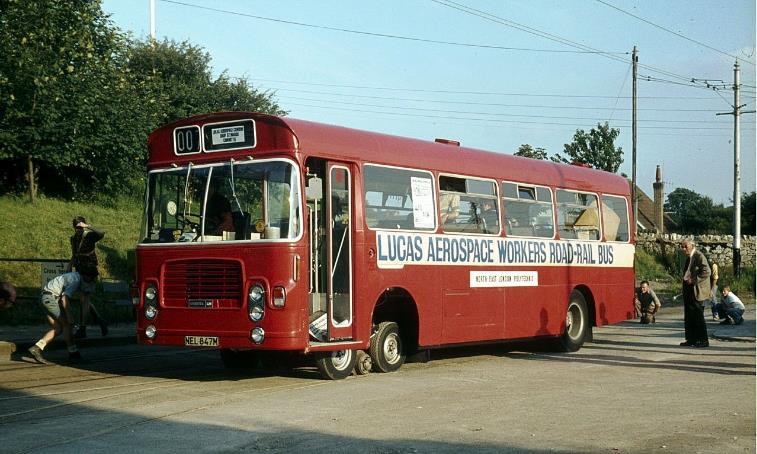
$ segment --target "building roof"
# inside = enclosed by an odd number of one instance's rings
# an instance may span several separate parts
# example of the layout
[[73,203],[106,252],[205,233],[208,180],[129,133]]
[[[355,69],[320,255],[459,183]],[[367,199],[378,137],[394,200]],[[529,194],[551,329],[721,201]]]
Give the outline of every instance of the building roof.
[[[643,190],[637,186],[636,188],[637,192],[638,207],[637,224],[641,230],[660,231],[655,222],[655,208],[653,199],[648,196]],[[664,224],[665,224],[664,232],[668,232],[675,231],[677,227],[677,223],[673,220],[669,214],[663,213]],[[628,184],[632,184],[630,180]]]

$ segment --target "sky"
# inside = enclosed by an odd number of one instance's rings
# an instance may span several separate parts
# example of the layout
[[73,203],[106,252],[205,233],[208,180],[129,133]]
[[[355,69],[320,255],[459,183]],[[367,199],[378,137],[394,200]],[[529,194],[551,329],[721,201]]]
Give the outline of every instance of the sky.
[[[631,96],[632,92],[631,49],[638,48],[637,107],[637,179],[639,187],[651,197],[656,166],[661,166],[666,195],[677,188],[687,188],[726,205],[732,205],[734,181],[734,116],[715,114],[734,111],[734,64],[738,58],[741,71],[740,103],[744,112],[755,110],[755,0],[385,0],[372,2],[340,0],[156,0],[156,37],[202,46],[210,54],[214,75],[226,71],[230,77],[246,77],[256,89],[271,91],[289,117],[426,140],[445,138],[460,141],[464,146],[512,154],[523,144],[544,148],[550,156],[563,150],[578,128],[587,131],[605,121],[621,132],[615,143],[625,151],[620,171],[632,176]],[[102,6],[117,27],[139,39],[150,36],[149,0],[103,0]],[[755,191],[755,113],[744,113],[741,117],[741,190]]]

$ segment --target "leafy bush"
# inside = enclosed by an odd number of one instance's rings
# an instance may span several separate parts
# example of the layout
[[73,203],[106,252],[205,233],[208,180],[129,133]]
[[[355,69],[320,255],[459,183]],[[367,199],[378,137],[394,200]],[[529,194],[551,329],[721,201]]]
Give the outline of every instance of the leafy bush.
[[723,285],[729,285],[735,294],[741,297],[753,297],[755,294],[755,268],[743,268],[739,277],[737,279],[734,275],[732,267],[728,266],[729,267],[721,267],[719,271],[719,280],[718,285],[721,289]]
[[655,256],[640,248],[636,248],[635,263],[634,265],[637,281],[649,280],[650,281],[671,281],[672,277],[668,272],[661,261]]

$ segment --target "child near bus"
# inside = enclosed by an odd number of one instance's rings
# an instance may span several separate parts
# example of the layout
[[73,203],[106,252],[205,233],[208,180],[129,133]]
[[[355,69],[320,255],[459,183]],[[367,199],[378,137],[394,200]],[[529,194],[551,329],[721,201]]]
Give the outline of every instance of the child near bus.
[[42,355],[43,350],[53,341],[56,336],[62,333],[69,352],[69,361],[75,362],[80,360],[81,356],[77,348],[72,331],[73,323],[73,317],[70,309],[72,296],[80,287],[84,283],[91,283],[95,278],[94,274],[82,272],[70,272],[58,276],[51,280],[43,287],[40,297],[40,301],[46,313],[47,320],[51,327],[37,343],[29,348],[28,352],[39,363],[46,363]]
[[743,316],[745,309],[743,302],[731,291],[730,286],[726,285],[722,287],[722,295],[721,302],[716,305],[719,316],[721,320],[720,325],[738,325],[744,322]]

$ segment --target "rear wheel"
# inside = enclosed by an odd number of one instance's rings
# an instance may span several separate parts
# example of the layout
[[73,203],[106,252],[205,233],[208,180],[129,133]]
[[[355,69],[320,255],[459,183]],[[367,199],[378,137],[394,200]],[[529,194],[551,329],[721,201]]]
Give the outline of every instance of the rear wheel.
[[405,360],[405,354],[403,350],[403,345],[398,326],[396,322],[381,322],[376,332],[371,339],[370,346],[370,356],[377,371],[384,372],[392,372],[397,370],[401,367]]
[[316,355],[316,366],[323,377],[328,379],[335,380],[343,379],[350,375],[355,366],[357,360],[357,356],[355,350],[338,350],[340,351],[321,352]]
[[559,348],[563,351],[570,352],[574,352],[579,350],[586,340],[591,330],[588,313],[587,305],[584,297],[581,292],[575,290],[571,293],[566,315],[565,329],[558,341]]

